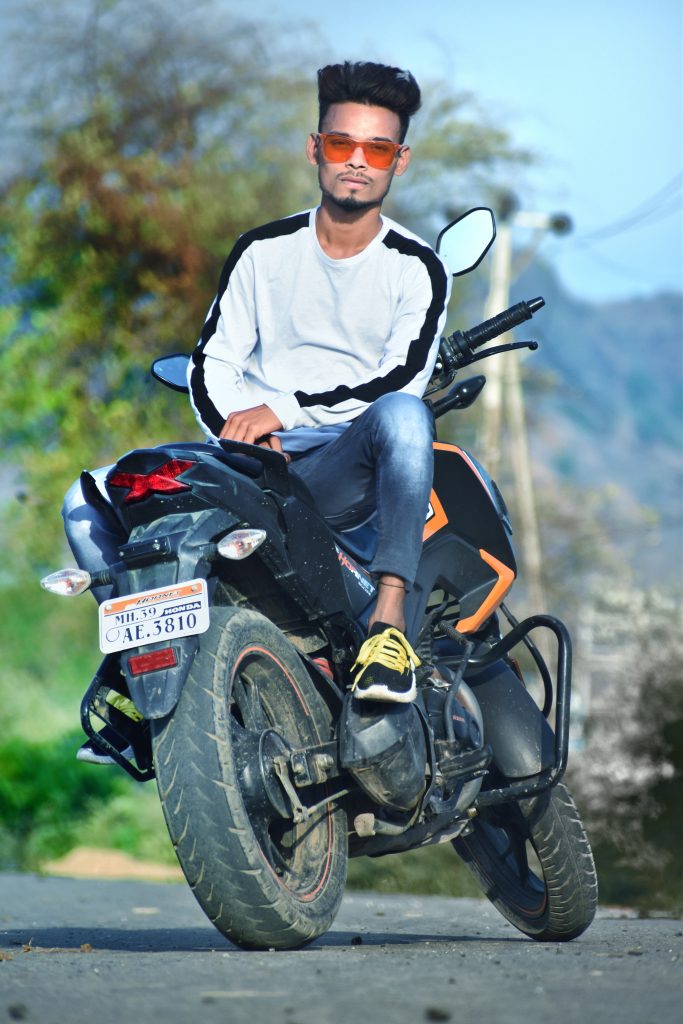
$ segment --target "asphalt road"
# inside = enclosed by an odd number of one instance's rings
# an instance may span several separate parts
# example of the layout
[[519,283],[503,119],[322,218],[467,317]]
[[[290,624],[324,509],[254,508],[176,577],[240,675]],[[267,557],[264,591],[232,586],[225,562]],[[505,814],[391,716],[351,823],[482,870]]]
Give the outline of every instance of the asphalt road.
[[405,1024],[424,1021],[452,1021],[461,1024],[602,1024],[668,1024],[683,1018],[683,922],[673,919],[639,919],[620,911],[601,911],[589,931],[572,943],[543,945],[528,940],[504,921],[486,901],[348,894],[332,930],[305,950],[293,952],[243,952],[232,945],[210,925],[185,885],[116,881],[93,881],[0,874],[0,1019],[59,1024],[227,1023],[232,1024]]

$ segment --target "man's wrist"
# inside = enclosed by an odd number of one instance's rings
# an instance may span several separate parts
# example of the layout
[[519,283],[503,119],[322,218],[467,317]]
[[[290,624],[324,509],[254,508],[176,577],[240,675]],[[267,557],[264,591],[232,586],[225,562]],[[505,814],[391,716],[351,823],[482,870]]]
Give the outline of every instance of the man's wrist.
[[281,429],[286,431],[294,428],[300,411],[300,406],[293,393],[288,393],[279,395],[266,403],[268,407],[278,419],[282,425]]

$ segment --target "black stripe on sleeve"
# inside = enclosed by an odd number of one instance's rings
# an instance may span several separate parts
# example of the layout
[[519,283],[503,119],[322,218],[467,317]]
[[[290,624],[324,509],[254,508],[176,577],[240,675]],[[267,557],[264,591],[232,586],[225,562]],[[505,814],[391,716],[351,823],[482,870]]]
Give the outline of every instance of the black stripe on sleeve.
[[226,420],[214,405],[209,396],[205,378],[205,358],[204,349],[215,333],[220,315],[220,302],[229,284],[230,278],[238,262],[251,245],[256,242],[293,234],[308,227],[310,218],[308,211],[300,214],[269,223],[246,232],[239,237],[225,263],[220,277],[218,291],[212,310],[203,327],[199,341],[191,357],[193,367],[190,379],[190,388],[194,403],[204,424],[215,436],[219,435]]
[[432,297],[418,336],[410,342],[405,362],[395,367],[386,374],[354,387],[340,385],[329,391],[312,394],[296,391],[295,396],[301,408],[321,405],[329,408],[351,399],[371,403],[385,393],[401,390],[425,367],[430,350],[437,333],[439,320],[444,309],[447,292],[447,276],[442,262],[430,248],[391,229],[382,241],[384,245],[405,255],[419,259],[427,270],[432,290]]

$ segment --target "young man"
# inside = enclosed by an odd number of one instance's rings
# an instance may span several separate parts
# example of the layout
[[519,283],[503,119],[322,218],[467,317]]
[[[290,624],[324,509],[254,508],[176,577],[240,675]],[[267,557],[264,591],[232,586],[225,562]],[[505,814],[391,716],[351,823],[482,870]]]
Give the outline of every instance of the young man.
[[335,530],[350,528],[376,513],[377,546],[370,568],[378,579],[378,597],[368,633],[352,671],[356,698],[404,702],[414,699],[416,657],[405,636],[404,599],[416,573],[432,479],[432,419],[421,398],[433,369],[450,291],[450,274],[428,244],[380,214],[394,176],[407,171],[411,149],[404,143],[409,121],[420,105],[420,91],[410,72],[364,61],[326,66],[318,72],[320,124],[307,140],[307,158],[317,168],[322,200],[315,209],[251,230],[239,238],[225,265],[216,296],[190,364],[188,376],[192,405],[207,436],[265,445],[285,455],[293,472],[307,484],[321,514]]

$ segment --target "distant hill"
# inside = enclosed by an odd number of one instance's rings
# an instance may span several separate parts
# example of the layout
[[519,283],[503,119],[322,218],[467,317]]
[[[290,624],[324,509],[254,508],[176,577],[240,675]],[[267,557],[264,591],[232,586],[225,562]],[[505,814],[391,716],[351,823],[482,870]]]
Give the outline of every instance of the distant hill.
[[[534,426],[531,436],[533,456],[559,475],[591,488],[614,484],[634,502],[655,512],[660,527],[632,539],[633,558],[640,582],[659,582],[683,586],[683,293],[665,293],[656,296],[602,304],[583,302],[565,293],[551,269],[538,265],[528,268],[512,287],[512,302],[542,294],[547,304],[527,329],[518,329],[517,338],[534,337],[541,346],[528,362],[532,400],[528,403]],[[534,375],[550,375],[554,386],[534,388]]]

